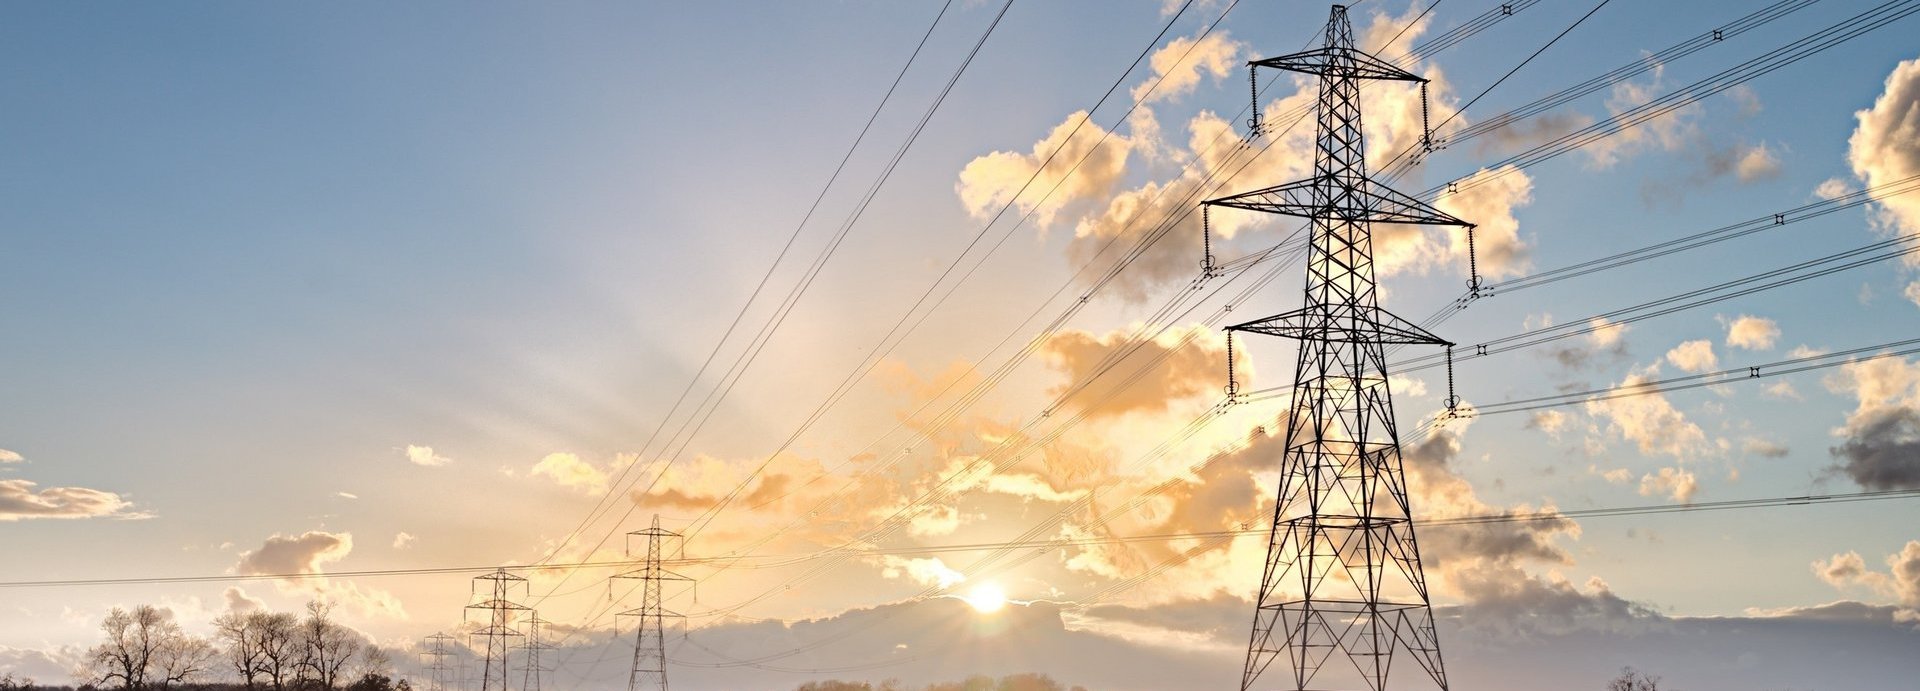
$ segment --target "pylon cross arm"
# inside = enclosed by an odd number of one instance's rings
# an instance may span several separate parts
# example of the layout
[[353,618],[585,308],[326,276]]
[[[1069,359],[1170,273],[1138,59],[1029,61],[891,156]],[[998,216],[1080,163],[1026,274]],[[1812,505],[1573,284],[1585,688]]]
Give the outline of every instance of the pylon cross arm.
[[1323,305],[1313,305],[1270,317],[1227,327],[1228,331],[1241,331],[1309,341],[1449,346],[1453,344],[1383,309],[1376,307],[1343,307]]
[[1250,65],[1324,76],[1420,82],[1427,80],[1364,52],[1348,47],[1341,46],[1322,48],[1254,61]]
[[1434,208],[1430,205],[1367,179],[1356,185],[1342,184],[1328,175],[1205,201],[1206,205],[1234,208],[1305,218],[1330,218],[1355,222],[1391,223],[1471,227],[1475,225]]

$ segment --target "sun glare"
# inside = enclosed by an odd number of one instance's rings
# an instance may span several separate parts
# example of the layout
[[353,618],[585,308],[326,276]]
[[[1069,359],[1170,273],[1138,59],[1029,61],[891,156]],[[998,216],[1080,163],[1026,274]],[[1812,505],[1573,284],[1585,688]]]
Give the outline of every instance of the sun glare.
[[1000,587],[994,584],[989,583],[976,586],[965,599],[978,613],[991,613],[1002,609],[1007,603],[1006,595]]

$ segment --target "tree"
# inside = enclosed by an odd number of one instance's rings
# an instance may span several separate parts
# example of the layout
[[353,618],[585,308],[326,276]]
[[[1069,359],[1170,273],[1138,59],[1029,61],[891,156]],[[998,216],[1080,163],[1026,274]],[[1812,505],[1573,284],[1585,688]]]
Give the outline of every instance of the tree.
[[131,611],[114,608],[102,622],[102,630],[108,640],[89,650],[86,656],[85,671],[90,683],[117,686],[128,689],[168,688],[175,684],[189,683],[209,671],[218,653],[214,646],[204,639],[187,634],[172,620],[170,611],[143,604]]
[[1645,674],[1630,667],[1622,668],[1621,675],[1610,682],[1605,691],[1659,691],[1659,677]]
[[299,621],[294,615],[287,613],[256,612],[248,615],[248,626],[254,630],[255,644],[259,648],[258,673],[277,691],[282,691],[296,677],[302,651]]
[[322,689],[333,689],[337,687],[345,667],[356,658],[363,643],[357,633],[330,620],[331,604],[316,600],[307,604],[308,617],[298,625],[301,656],[298,667],[300,679],[312,682]]
[[216,635],[225,647],[225,661],[247,689],[255,688],[258,679],[263,673],[264,654],[259,641],[259,623],[265,613],[258,612],[247,613],[229,612],[215,619]]

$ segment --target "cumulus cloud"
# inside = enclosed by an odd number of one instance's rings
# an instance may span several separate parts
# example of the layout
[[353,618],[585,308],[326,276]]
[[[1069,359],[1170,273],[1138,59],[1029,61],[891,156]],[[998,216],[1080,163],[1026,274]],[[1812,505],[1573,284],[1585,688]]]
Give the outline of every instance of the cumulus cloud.
[[1666,354],[1666,361],[1685,371],[1695,373],[1710,371],[1717,367],[1717,358],[1712,349],[1711,340],[1693,340],[1681,343]]
[[324,531],[309,531],[297,536],[272,535],[259,549],[242,553],[234,571],[241,575],[279,575],[288,574],[303,575],[323,573],[323,565],[344,559],[353,549],[351,533],[332,533]]
[[451,459],[437,454],[432,447],[408,444],[404,450],[404,456],[410,462],[416,465],[428,467],[437,467],[449,464]]
[[1851,193],[1855,190],[1845,179],[1834,177],[1821,182],[1813,191],[1814,196],[1823,200],[1832,200]]
[[1134,100],[1147,104],[1183,96],[1192,92],[1204,77],[1212,77],[1216,82],[1230,75],[1239,65],[1239,56],[1245,45],[1230,39],[1225,31],[1217,31],[1198,39],[1191,37],[1177,37],[1150,56],[1151,77],[1134,87],[1131,94]]
[[[1533,179],[1512,165],[1497,169],[1483,169],[1460,181],[1460,192],[1443,196],[1435,204],[1440,210],[1477,225],[1474,231],[1474,246],[1479,270],[1484,278],[1497,279],[1519,275],[1529,268],[1529,247],[1519,234],[1519,223],[1515,216],[1515,210],[1530,204]],[[1444,256],[1451,265],[1465,267],[1468,248],[1464,229],[1450,230]],[[1383,257],[1383,270],[1393,263]]]
[[[1125,135],[1112,135],[1095,123],[1084,122],[1089,113],[1082,111],[1070,115],[1033,146],[1030,153],[996,151],[973,159],[962,169],[955,189],[967,211],[976,218],[990,218],[1011,201],[1022,213],[1031,213],[1042,227],[1050,226],[1056,214],[1070,203],[1107,196],[1126,171],[1126,162],[1132,143]],[[1058,185],[1059,189],[1045,196]]]
[[241,553],[233,573],[245,576],[274,576],[278,587],[285,592],[308,594],[328,600],[349,603],[367,614],[404,617],[405,613],[396,597],[382,590],[361,587],[351,582],[334,582],[324,577],[326,566],[343,560],[353,551],[352,533],[337,533],[315,530],[292,536],[273,534],[259,548]]
[[[1589,401],[1584,404],[1585,411],[1597,420],[1605,420],[1609,431],[1621,438],[1635,443],[1642,454],[1661,454],[1678,458],[1697,456],[1708,443],[1704,431],[1671,404],[1663,394],[1655,392],[1644,395]],[[1654,380],[1658,370],[1656,365],[1632,372],[1616,386],[1623,387],[1639,386]]]
[[1726,340],[1727,346],[1753,350],[1769,350],[1773,348],[1781,334],[1778,324],[1771,319],[1747,315],[1741,315],[1727,322],[1728,330]]
[[20,453],[5,449],[0,449],[0,464],[9,463],[19,463],[24,461],[24,457]]
[[1694,473],[1678,468],[1667,467],[1642,476],[1638,491],[1643,496],[1667,496],[1676,501],[1689,503],[1698,491],[1698,483]]
[[1864,558],[1856,552],[1851,551],[1813,562],[1812,569],[1821,580],[1838,589],[1844,590],[1857,587],[1891,599],[1898,608],[1894,616],[1897,621],[1920,623],[1920,540],[1907,542],[1901,550],[1887,556],[1884,560],[1888,571],[1882,572],[1869,568]]
[[416,538],[412,535],[406,532],[398,532],[395,536],[391,544],[393,549],[398,550],[406,549],[410,547]]
[[79,487],[54,487],[36,489],[37,483],[22,479],[0,479],[0,523],[36,519],[77,519],[102,517],[145,518],[150,515],[132,511],[133,504],[117,493]]
[[[1855,175],[1868,187],[1882,186],[1920,174],[1920,58],[1899,63],[1885,81],[1885,87],[1871,108],[1856,112],[1856,127],[1849,140],[1849,162]],[[1920,200],[1910,195],[1898,195],[1877,199],[1884,223],[1901,234],[1920,234]],[[1906,259],[1911,266],[1920,260],[1910,255]]]
[[[1170,328],[1151,341],[1131,345],[1132,336],[1155,328],[1147,325],[1136,326],[1099,335],[1079,330],[1063,330],[1050,337],[1040,347],[1052,368],[1067,375],[1067,382],[1052,390],[1056,394],[1078,390],[1064,404],[1093,418],[1114,417],[1137,412],[1164,413],[1173,402],[1204,394],[1217,394],[1225,386],[1227,357],[1225,337],[1207,325]],[[1240,383],[1246,384],[1251,378],[1249,359],[1242,357],[1235,362]]]
[[1830,451],[1840,463],[1835,469],[1869,490],[1920,488],[1920,363],[1902,358],[1881,358],[1874,360],[1850,363],[1825,381],[1828,388],[1836,393],[1852,393],[1859,403],[1837,432],[1844,440]]
[[268,608],[264,600],[250,595],[242,588],[238,586],[228,586],[223,593],[226,611],[238,614],[245,614],[258,611],[264,611]]
[[532,467],[530,474],[536,476],[546,476],[561,486],[576,489],[591,495],[603,494],[607,489],[608,477],[606,473],[592,464],[579,458],[575,453],[557,452],[546,455]]

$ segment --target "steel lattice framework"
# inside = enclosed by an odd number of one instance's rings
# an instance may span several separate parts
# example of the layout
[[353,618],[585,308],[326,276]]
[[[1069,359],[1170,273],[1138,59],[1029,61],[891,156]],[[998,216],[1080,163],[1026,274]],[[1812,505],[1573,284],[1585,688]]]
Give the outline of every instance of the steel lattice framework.
[[635,635],[635,648],[628,691],[655,690],[665,691],[668,687],[665,645],[665,620],[684,616],[663,608],[662,584],[671,581],[688,581],[692,579],[665,569],[661,565],[664,543],[670,540],[683,540],[681,535],[661,528],[658,515],[654,515],[650,528],[628,533],[629,538],[645,536],[647,543],[645,560],[640,568],[615,575],[615,579],[633,579],[641,581],[642,600],[641,607],[622,612],[618,616],[635,617],[639,620]]
[[473,578],[473,589],[477,595],[484,589],[484,599],[467,606],[466,612],[485,612],[486,623],[469,634],[484,639],[485,655],[483,659],[481,691],[506,691],[509,687],[509,653],[512,647],[512,640],[525,635],[514,626],[521,612],[531,611],[528,607],[513,601],[510,597],[516,588],[524,590],[527,579],[498,568],[495,572]]
[[452,667],[448,665],[447,658],[454,656],[452,648],[454,638],[443,633],[437,633],[425,639],[426,646],[421,655],[428,658],[428,691],[451,691],[456,685]]
[[1335,5],[1320,49],[1251,62],[1250,69],[1269,68],[1318,75],[1317,140],[1313,178],[1209,201],[1204,204],[1300,217],[1312,222],[1303,308],[1227,328],[1300,340],[1274,519],[1240,688],[1249,691],[1276,660],[1286,659],[1291,675],[1282,688],[1303,690],[1385,689],[1395,655],[1409,657],[1440,690],[1448,687],[1414,533],[1386,369],[1386,344],[1452,345],[1378,306],[1370,223],[1394,223],[1473,226],[1367,178],[1359,96],[1361,80],[1390,80],[1425,84],[1424,79],[1355,48],[1345,7]]

